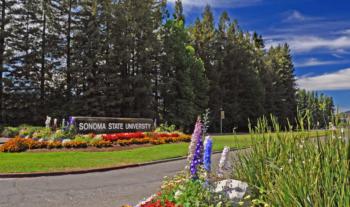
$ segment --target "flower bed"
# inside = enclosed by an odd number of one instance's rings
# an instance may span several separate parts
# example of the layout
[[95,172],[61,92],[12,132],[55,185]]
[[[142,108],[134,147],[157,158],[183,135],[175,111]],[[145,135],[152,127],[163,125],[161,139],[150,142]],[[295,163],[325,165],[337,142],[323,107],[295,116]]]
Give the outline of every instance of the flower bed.
[[141,132],[136,132],[134,133],[122,133],[106,134],[102,135],[103,139],[109,141],[127,140],[132,139],[145,138],[145,134]]
[[[190,141],[191,141],[189,148],[188,162],[184,172],[175,176],[174,178],[166,179],[161,187],[161,191],[155,195],[139,203],[136,207],[168,207],[199,206],[215,206],[228,207],[234,204],[230,197],[226,195],[223,189],[217,191],[215,181],[221,179],[211,172],[212,139],[208,136],[203,143],[203,125],[200,120],[196,124],[195,129]],[[166,142],[172,142],[177,140],[175,139],[181,139],[181,135],[177,136],[173,134],[160,134],[159,136],[155,135],[157,141]],[[223,168],[227,161],[227,153],[223,153],[220,167]],[[234,189],[228,189],[229,192]]]
[[[129,133],[118,133],[114,134],[94,135],[96,134],[80,135],[78,134],[69,139],[70,138],[65,138],[68,133],[61,131],[63,130],[58,130],[49,138],[22,138],[18,136],[10,140],[2,146],[0,148],[0,152],[22,152],[27,150],[42,149],[59,149],[63,148],[70,149],[75,149],[91,147],[104,148],[116,146],[125,146],[136,145],[151,144],[156,145],[170,143],[182,142],[186,142],[190,141],[190,136],[188,135],[177,133],[157,133],[149,132],[145,133],[141,132]],[[35,135],[35,131],[33,134]]]

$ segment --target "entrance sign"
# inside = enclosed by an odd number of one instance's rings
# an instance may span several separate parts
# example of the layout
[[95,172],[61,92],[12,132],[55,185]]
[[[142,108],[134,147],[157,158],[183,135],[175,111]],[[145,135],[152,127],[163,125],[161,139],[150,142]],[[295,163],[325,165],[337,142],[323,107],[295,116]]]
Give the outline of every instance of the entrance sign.
[[72,116],[74,117],[70,117],[70,124],[74,125],[78,133],[86,134],[87,133],[94,133],[98,134],[105,133],[110,133],[131,132],[141,131],[143,132],[152,131],[154,127],[153,126],[153,119],[135,118],[123,118],[101,117],[76,117]]

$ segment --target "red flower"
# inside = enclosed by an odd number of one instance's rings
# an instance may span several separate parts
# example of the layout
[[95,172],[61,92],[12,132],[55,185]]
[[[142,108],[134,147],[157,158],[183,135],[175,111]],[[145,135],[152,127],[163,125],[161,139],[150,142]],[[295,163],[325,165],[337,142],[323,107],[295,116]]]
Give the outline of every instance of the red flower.
[[[163,205],[162,202],[159,200],[153,201],[155,200],[151,201],[145,204],[141,205],[141,207],[176,207],[176,204],[173,203],[167,200],[166,200]],[[180,207],[182,206],[177,206]]]
[[139,138],[143,138],[145,137],[144,133],[140,132],[135,132],[133,133],[118,133],[110,134],[106,134],[102,136],[104,140],[109,141],[125,140]]

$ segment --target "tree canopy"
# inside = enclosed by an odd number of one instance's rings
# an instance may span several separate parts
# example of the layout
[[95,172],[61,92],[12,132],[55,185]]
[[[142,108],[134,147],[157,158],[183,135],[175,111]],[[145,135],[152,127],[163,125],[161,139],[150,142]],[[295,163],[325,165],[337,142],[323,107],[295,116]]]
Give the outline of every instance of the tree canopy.
[[43,124],[46,115],[62,118],[71,115],[125,117],[147,117],[174,124],[183,129],[188,129],[199,114],[203,113],[208,107],[211,111],[211,131],[219,131],[220,109],[225,110],[224,131],[230,132],[235,126],[240,130],[246,130],[248,123],[248,119],[253,120],[263,115],[274,114],[281,120],[293,120],[296,115],[297,106],[294,68],[289,47],[285,44],[270,48],[265,48],[263,38],[259,34],[246,32],[224,11],[216,24],[210,6],[205,8],[201,17],[198,17],[194,24],[187,24],[181,1],[176,1],[174,14],[170,15],[166,8],[166,0],[122,0],[118,1],[104,0],[77,1],[73,0],[40,0],[21,1],[0,1],[2,11],[0,33],[0,111],[2,124],[16,125],[24,123],[33,124]]

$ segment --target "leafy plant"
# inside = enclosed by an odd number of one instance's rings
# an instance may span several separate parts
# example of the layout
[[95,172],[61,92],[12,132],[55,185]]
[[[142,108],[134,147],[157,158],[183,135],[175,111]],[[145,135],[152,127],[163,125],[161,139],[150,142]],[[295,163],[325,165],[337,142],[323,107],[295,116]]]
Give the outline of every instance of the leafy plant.
[[300,116],[298,121],[300,133],[296,133],[291,130],[289,133],[280,133],[278,122],[272,116],[273,130],[274,128],[278,136],[273,137],[267,123],[269,122],[265,119],[258,120],[258,126],[252,130],[251,136],[255,140],[250,153],[244,153],[239,156],[239,162],[236,162],[234,176],[237,178],[248,182],[253,189],[255,198],[251,201],[257,205],[284,206],[350,206],[349,182],[350,156],[350,145],[342,135],[337,131],[328,131],[325,137],[314,139],[310,139],[309,131],[304,131],[304,126],[311,126],[307,116]]
[[206,187],[205,181],[201,180],[193,180],[191,179],[187,180],[187,179],[171,188],[167,188],[162,191],[160,195],[155,198],[161,201],[169,201],[174,203],[178,206],[191,207],[200,206],[215,207],[217,206],[224,207],[232,206],[232,202],[225,196],[221,194],[213,192],[213,191],[210,187]]
[[56,132],[51,135],[50,139],[54,141],[61,141],[66,138],[67,138],[67,133],[65,131],[61,130],[57,130]]
[[19,127],[4,127],[4,128],[1,134],[3,137],[7,137],[10,138],[15,137],[19,135],[20,129]]
[[52,132],[50,128],[42,128],[38,130],[33,133],[32,138],[37,139],[46,139],[46,140],[50,138],[52,134]]
[[164,124],[160,124],[160,126],[156,128],[155,132],[174,132],[176,130],[176,126],[174,125],[169,125],[166,123]]
[[32,137],[35,132],[45,128],[41,127],[37,127],[29,126],[21,126],[21,128],[19,132],[19,136],[22,137]]

